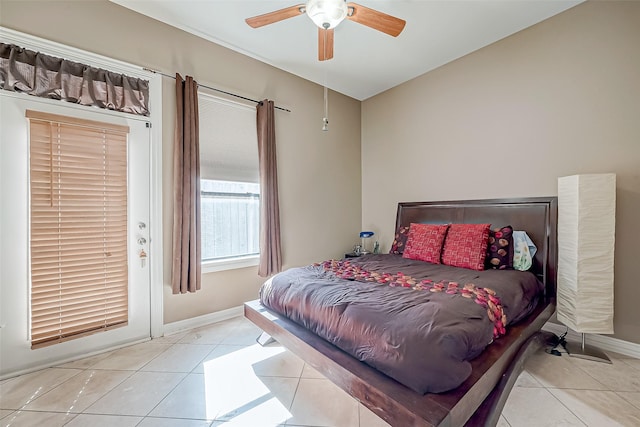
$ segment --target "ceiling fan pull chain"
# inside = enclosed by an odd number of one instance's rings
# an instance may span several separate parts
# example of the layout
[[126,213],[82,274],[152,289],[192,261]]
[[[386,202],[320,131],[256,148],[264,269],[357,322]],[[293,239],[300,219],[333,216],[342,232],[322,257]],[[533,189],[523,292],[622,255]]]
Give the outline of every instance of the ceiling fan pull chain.
[[328,117],[328,90],[326,86],[324,86],[324,113],[322,131],[327,131],[329,130],[328,125],[329,124]]

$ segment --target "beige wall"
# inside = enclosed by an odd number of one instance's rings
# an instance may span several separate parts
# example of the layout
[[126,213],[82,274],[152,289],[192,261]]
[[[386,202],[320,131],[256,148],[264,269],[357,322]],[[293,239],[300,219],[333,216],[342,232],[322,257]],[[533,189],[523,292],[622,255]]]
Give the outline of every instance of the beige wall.
[[580,173],[617,172],[617,222],[615,268],[615,337],[640,344],[640,323],[637,244],[640,234],[640,2],[588,2],[368,100],[362,105],[363,228],[379,229],[384,249],[388,249],[392,239],[396,205],[400,201],[444,200],[557,195],[557,177]]
[[[407,201],[556,195],[556,177],[584,172],[614,172],[618,174],[618,202],[616,246],[616,337],[640,344],[640,312],[636,307],[640,298],[634,267],[635,240],[640,237],[637,219],[640,208],[640,69],[640,2],[589,2],[361,103],[331,92],[331,132],[318,132],[322,110],[322,87],[104,1],[0,1],[0,25],[121,60],[172,73],[195,75],[197,81],[258,99],[267,97],[294,111],[276,113],[285,268],[340,255],[354,243],[354,234],[362,228],[375,230],[387,250],[392,237],[397,201]],[[167,323],[229,308],[255,297],[261,281],[253,268],[204,275],[202,291],[192,295],[172,296],[168,287],[169,267],[165,267],[165,319]],[[173,82],[165,77],[163,114],[164,208],[164,247],[171,248],[171,142],[173,131]],[[165,266],[170,265],[171,253],[165,249]]]
[[[172,74],[192,75],[199,83],[227,90],[255,99],[270,98],[293,112],[276,112],[276,128],[284,266],[289,267],[340,256],[352,247],[360,230],[361,197],[360,176],[360,101],[330,92],[331,130],[327,132],[320,131],[323,112],[323,96],[322,87],[260,62],[153,20],[106,1],[2,1],[0,5],[0,25],[85,50]],[[172,138],[174,130],[174,80],[163,78],[163,173],[164,259],[164,320],[169,323],[241,305],[245,301],[257,298],[257,291],[263,280],[257,276],[255,267],[203,275],[202,290],[195,294],[172,295],[169,287],[171,258],[172,164]]]

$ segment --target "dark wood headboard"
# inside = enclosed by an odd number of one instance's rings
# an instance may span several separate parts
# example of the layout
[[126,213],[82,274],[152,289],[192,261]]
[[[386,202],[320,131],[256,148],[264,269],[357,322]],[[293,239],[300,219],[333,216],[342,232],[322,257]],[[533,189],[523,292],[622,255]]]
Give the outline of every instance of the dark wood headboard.
[[531,271],[535,273],[545,285],[547,297],[554,297],[556,293],[557,265],[557,197],[536,197],[530,198],[497,199],[431,202],[407,202],[398,204],[396,223],[396,229],[400,226],[408,226],[412,223],[442,224],[447,223],[492,223],[492,228],[510,225],[516,230],[525,230],[537,247]]

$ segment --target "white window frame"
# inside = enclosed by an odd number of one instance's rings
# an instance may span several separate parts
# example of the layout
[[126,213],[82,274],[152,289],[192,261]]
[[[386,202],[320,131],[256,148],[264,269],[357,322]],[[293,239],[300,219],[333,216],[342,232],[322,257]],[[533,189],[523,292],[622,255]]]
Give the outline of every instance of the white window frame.
[[[222,259],[201,261],[201,271],[203,274],[258,266],[260,257],[259,253],[254,255],[246,255]],[[218,96],[199,89],[198,95],[203,95],[213,100],[222,104],[233,104],[240,107],[255,111],[255,106]]]
[[209,273],[256,266],[259,264],[259,255],[250,255],[248,256],[242,256],[225,259],[204,261],[203,260],[201,269],[202,273]]

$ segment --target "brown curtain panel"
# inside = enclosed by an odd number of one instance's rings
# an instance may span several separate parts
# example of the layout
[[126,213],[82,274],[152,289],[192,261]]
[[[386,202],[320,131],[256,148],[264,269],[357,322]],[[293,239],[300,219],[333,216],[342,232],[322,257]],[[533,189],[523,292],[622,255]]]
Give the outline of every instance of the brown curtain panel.
[[148,116],[149,85],[148,81],[96,68],[83,64],[47,55],[10,44],[0,43],[0,89],[28,94],[39,97],[62,100],[82,105],[91,106],[144,116]]
[[275,130],[274,107],[274,101],[264,100],[257,105],[257,127],[261,198],[260,211],[260,257],[258,273],[261,277],[267,277],[281,271],[282,265],[279,210]]
[[174,294],[190,292],[195,292],[201,288],[201,222],[199,136],[199,121],[198,116],[197,83],[188,75],[184,81],[180,75],[176,73],[176,122],[174,148],[174,204],[172,288]]

